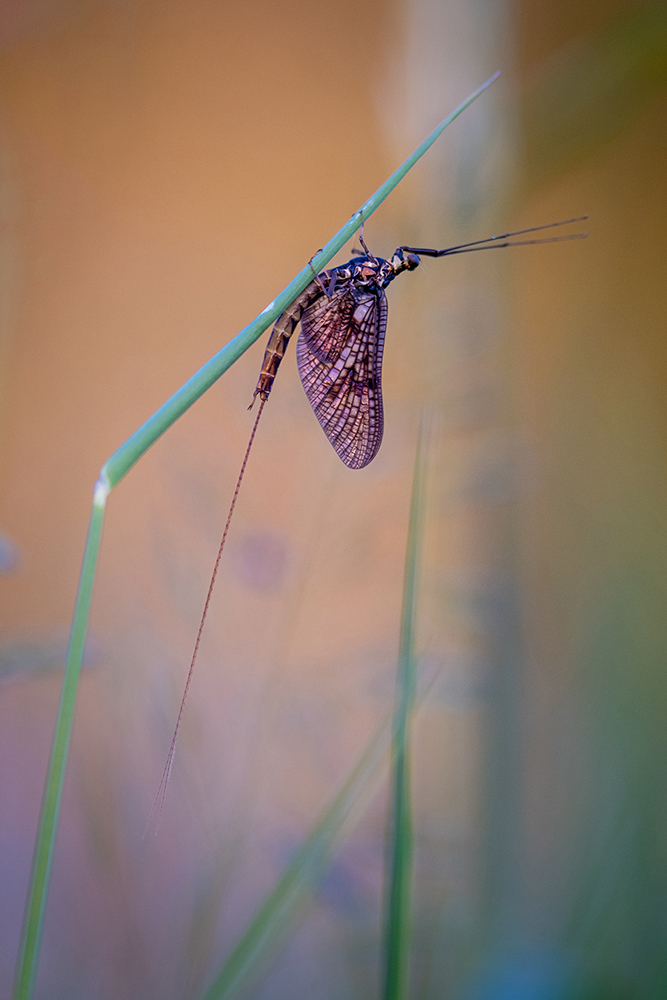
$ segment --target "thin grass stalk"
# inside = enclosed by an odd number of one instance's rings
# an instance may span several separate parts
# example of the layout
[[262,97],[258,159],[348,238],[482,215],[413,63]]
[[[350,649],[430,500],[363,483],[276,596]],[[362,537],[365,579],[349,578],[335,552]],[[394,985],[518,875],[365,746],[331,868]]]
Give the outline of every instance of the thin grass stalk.
[[[110,492],[154,442],[244,353],[312,280],[311,265],[305,267],[261,313],[164,403],[103,465],[95,491],[89,534],[81,572],[61,697],[43,795],[41,816],[37,832],[23,922],[23,931],[16,964],[14,994],[15,1000],[30,1000],[34,991],[59,813],[78,679],[80,671],[106,498]],[[457,107],[424,141],[364,204],[312,260],[314,271],[322,270],[373,213],[446,128],[454,120],[498,78],[497,72]]]
[[413,826],[410,787],[410,733],[417,686],[417,675],[414,639],[417,583],[421,537],[425,466],[424,434],[422,429],[415,458],[404,579],[392,744],[392,800],[390,808],[387,865],[387,885],[385,895],[384,1000],[406,1000],[409,988],[410,944],[411,934],[411,896],[413,841]]
[[86,629],[108,491],[98,483],[95,491],[79,583],[57,718],[42,799],[38,829],[35,843],[15,976],[14,997],[18,1000],[26,1000],[33,995],[43,930],[44,918],[65,774],[79,674],[83,658]]
[[259,970],[261,964],[277,949],[297,911],[315,892],[336,848],[343,825],[360,801],[367,802],[374,778],[378,781],[381,774],[380,768],[389,748],[391,731],[390,719],[386,719],[379,727],[356,763],[342,787],[298,850],[273,889],[261,904],[251,922],[199,1000],[231,1000]]

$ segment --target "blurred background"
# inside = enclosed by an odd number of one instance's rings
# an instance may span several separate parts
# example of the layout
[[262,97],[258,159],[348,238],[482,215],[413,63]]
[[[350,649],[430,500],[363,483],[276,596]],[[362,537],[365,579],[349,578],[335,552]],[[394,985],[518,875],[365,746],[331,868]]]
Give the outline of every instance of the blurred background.
[[[265,336],[150,451],[110,498],[55,858],[37,994],[38,998],[195,998],[209,981],[392,707],[411,476],[421,411],[431,413],[427,511],[418,613],[420,665],[430,684],[416,721],[413,768],[416,838],[412,996],[424,1000],[649,1000],[667,997],[667,606],[666,329],[667,7],[628,0],[393,0],[232,4],[226,0],[11,0],[0,11],[0,369],[1,805],[0,995],[10,992],[33,842],[94,483],[101,464],[184,380],[255,316],[447,113],[499,67],[502,79],[456,121],[365,227],[366,242],[381,257],[402,243],[437,247],[588,213],[588,240],[429,261],[391,286],[384,377],[386,432],[378,459],[360,473],[344,468],[327,442],[302,392],[291,347],[258,433],[218,579],[158,836],[142,837],[169,744],[208,580],[253,417],[247,411],[261,363]],[[375,997],[379,991],[386,770],[366,780],[330,866],[240,993],[262,999]]]

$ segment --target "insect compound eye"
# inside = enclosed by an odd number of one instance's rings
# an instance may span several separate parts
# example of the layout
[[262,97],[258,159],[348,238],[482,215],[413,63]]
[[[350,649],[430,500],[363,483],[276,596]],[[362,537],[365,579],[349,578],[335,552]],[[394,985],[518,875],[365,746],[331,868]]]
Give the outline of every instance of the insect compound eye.
[[420,262],[420,258],[415,254],[408,254],[405,260],[406,265],[408,270],[412,270],[419,266]]

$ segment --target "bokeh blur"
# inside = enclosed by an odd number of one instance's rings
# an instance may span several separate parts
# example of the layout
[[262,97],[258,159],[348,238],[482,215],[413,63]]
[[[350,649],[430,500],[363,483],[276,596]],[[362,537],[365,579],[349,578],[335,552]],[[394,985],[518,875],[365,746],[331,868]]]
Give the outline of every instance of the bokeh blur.
[[[260,426],[220,572],[158,835],[142,836],[166,755],[212,565],[253,418],[247,411],[265,347],[263,338],[146,455],[109,500],[35,995],[52,1000],[195,997],[203,989],[392,708],[411,477],[421,412],[429,413],[428,505],[418,612],[420,665],[431,684],[416,720],[413,783],[416,829],[412,993],[423,1000],[658,1000],[667,996],[667,394],[667,7],[628,0],[338,0],[254,0],[10,0],[0,10],[0,378],[0,570],[2,638],[0,646],[0,995],[9,996],[35,831],[93,487],[100,465],[183,381],[258,313],[444,116],[498,67],[503,78],[454,123],[365,227],[365,240],[382,257],[402,243],[436,247],[588,213],[588,240],[431,260],[391,285],[384,377],[386,436],[379,457],[361,473],[345,469],[329,446],[304,398],[291,347]],[[379,992],[386,771],[366,787],[326,875],[242,994],[257,999],[373,997]]]

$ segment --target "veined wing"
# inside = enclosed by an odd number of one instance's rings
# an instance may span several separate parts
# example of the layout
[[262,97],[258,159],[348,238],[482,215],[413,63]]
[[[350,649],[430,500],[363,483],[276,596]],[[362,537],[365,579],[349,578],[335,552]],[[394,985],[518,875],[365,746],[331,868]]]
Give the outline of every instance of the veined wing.
[[353,288],[349,286],[334,293],[331,298],[324,295],[303,313],[301,321],[301,334],[305,339],[310,350],[320,362],[335,363],[345,345],[355,306],[355,298]]
[[[308,336],[302,332],[297,343],[297,362],[303,387],[322,428],[342,461],[350,468],[359,469],[370,463],[379,449],[383,434],[383,409],[381,387],[381,368],[387,317],[387,300],[383,291],[379,288],[371,292],[350,289],[354,304],[344,335],[336,331],[336,336],[342,338],[342,348],[334,362],[322,360],[311,348]],[[307,329],[309,308],[303,316]]]

